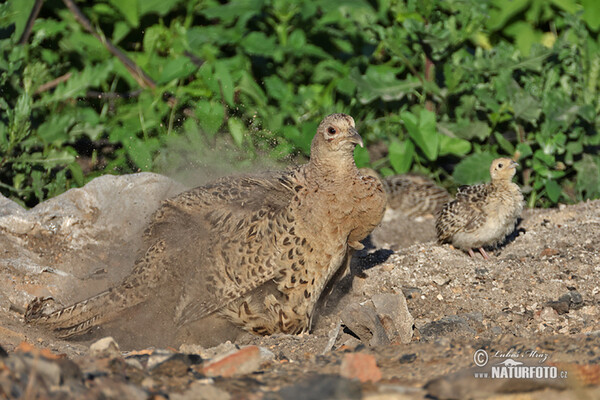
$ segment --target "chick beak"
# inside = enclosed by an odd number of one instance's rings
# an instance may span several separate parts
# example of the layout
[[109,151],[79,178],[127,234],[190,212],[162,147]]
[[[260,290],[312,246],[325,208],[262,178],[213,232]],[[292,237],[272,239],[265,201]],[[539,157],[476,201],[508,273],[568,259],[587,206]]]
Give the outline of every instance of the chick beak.
[[516,161],[512,160],[511,163],[511,167],[514,168],[518,167],[519,165]]
[[354,127],[350,127],[349,129],[350,137],[349,135],[348,139],[350,142],[356,144],[361,146],[359,147],[364,147],[363,139],[362,138]]

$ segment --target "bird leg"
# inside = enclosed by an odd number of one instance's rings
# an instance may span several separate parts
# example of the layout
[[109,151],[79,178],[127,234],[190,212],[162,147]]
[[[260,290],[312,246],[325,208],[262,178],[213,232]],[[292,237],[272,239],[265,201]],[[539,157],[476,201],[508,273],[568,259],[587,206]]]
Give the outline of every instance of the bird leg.
[[479,251],[485,260],[489,260],[490,258],[489,256],[483,248],[484,247],[481,247],[480,246]]
[[471,258],[474,258],[475,257],[474,253],[472,249],[469,249],[468,252]]

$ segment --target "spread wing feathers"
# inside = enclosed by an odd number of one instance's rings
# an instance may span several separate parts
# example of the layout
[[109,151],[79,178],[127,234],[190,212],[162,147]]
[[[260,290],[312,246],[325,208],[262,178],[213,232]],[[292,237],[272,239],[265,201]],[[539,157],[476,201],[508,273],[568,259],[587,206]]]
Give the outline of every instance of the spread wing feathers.
[[127,308],[144,302],[152,289],[164,285],[179,285],[172,288],[175,299],[182,293],[176,315],[179,325],[201,318],[214,312],[269,280],[274,278],[277,272],[276,260],[280,259],[275,237],[290,223],[289,207],[297,186],[294,170],[282,173],[271,173],[256,177],[231,177],[218,180],[211,184],[193,189],[165,201],[153,216],[144,238],[149,247],[145,255],[138,260],[131,274],[118,286],[93,297],[47,315],[41,313],[44,300],[33,301],[28,308],[26,320],[31,323],[49,325],[64,338],[84,333]]
[[484,210],[484,206],[489,194],[491,187],[487,184],[480,184],[482,185],[466,186],[460,187],[454,200],[445,204],[441,210],[436,222],[436,228],[438,239],[443,242],[449,239],[455,234],[459,232],[473,232],[483,225],[486,221],[486,215]]
[[[175,319],[180,326],[209,315],[277,276],[281,250],[277,244],[277,238],[287,232],[294,221],[290,211],[290,205],[298,187],[294,171],[284,173],[266,174],[261,176],[226,178],[209,185],[197,188],[169,200],[158,210],[152,223],[146,233],[146,240],[164,239],[177,248],[173,268],[175,274],[182,274],[175,281],[185,282],[176,312]],[[170,240],[171,232],[177,232],[177,243]],[[177,221],[188,220],[185,230]]]
[[393,209],[398,209],[410,216],[417,216],[429,214],[434,214],[440,210],[444,204],[450,200],[448,192],[443,188],[438,186],[430,179],[419,174],[407,173],[408,174],[397,175],[384,178],[383,181],[386,191],[389,195],[388,206]]

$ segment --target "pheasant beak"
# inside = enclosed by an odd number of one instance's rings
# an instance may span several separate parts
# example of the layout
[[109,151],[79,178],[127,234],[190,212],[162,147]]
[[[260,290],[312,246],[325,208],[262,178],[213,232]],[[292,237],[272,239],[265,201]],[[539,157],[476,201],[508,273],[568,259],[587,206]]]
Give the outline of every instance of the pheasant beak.
[[516,161],[512,160],[511,163],[511,168],[515,168],[519,166],[519,165]]
[[350,142],[356,144],[361,146],[359,147],[364,147],[363,139],[362,138],[354,127],[350,127],[349,129],[350,137],[349,135],[348,139]]

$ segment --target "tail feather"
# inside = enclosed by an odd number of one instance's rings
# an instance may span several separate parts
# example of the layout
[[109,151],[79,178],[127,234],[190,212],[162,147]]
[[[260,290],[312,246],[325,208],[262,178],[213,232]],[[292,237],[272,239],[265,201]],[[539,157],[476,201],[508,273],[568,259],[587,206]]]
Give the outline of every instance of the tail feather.
[[124,310],[146,301],[146,294],[161,282],[161,276],[160,271],[165,271],[167,259],[164,257],[165,241],[159,240],[147,250],[144,256],[136,261],[134,268],[130,275],[118,286],[111,288],[92,297],[48,314],[43,313],[44,304],[48,302],[51,298],[36,298],[28,305],[25,315],[25,321],[30,324],[46,326],[56,331],[60,337],[67,338],[85,333],[95,326],[99,325],[113,318]]
[[124,296],[124,293],[114,287],[90,298],[53,312],[49,314],[43,314],[43,306],[50,298],[35,298],[28,306],[25,315],[25,321],[30,324],[46,326],[57,332],[58,336],[64,338],[70,337],[86,333],[93,327],[113,318],[122,311],[127,308],[135,306],[143,301],[142,296]]

